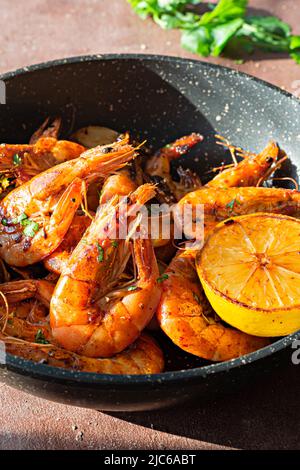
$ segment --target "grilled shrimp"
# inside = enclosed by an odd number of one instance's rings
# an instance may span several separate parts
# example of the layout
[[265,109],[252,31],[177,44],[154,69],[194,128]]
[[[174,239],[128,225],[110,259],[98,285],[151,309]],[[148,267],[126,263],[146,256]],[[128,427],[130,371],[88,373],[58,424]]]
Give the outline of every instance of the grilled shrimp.
[[226,189],[222,189],[213,187],[206,187],[189,194],[180,201],[179,205],[190,204],[195,207],[196,204],[204,204],[204,234],[205,238],[209,233],[219,222],[234,216],[249,214],[257,212],[269,212],[289,215],[296,217],[300,217],[300,192],[295,190],[279,188],[253,187],[235,187]]
[[0,284],[0,292],[5,295],[7,300],[8,304],[12,304],[27,300],[34,297],[35,298],[42,302],[45,306],[49,307],[51,298],[54,290],[54,286],[51,282],[44,280],[32,279],[23,280],[11,281],[6,283]]
[[[57,274],[61,274],[69,259],[71,254],[81,239],[85,231],[91,223],[91,218],[84,214],[80,215],[76,214],[69,229],[62,242],[54,252],[44,260],[44,265],[48,270]],[[110,200],[116,195],[120,197],[127,196],[137,188],[136,185],[130,177],[128,169],[124,169],[108,177],[103,185],[100,197],[100,204],[104,204]]]
[[44,264],[45,268],[49,271],[57,274],[61,274],[67,263],[71,254],[81,239],[84,233],[91,223],[91,218],[84,214],[75,214],[72,222],[63,240],[56,250],[52,253],[44,260]]
[[52,137],[41,137],[33,144],[2,144],[0,147],[0,173],[8,179],[12,179],[15,185],[18,186],[30,180],[31,178],[52,167],[63,162],[77,158],[85,151],[84,147],[76,143],[57,139]]
[[101,193],[100,200],[100,204],[104,204],[111,200],[116,194],[120,197],[128,195],[137,189],[136,183],[130,178],[129,171],[125,168],[120,171],[116,174],[109,176],[104,183]]
[[[96,359],[77,355],[69,351],[64,350],[55,345],[48,322],[47,313],[54,286],[49,282],[41,280],[27,280],[25,281],[16,281],[0,285],[0,290],[5,296],[9,306],[9,313],[2,307],[0,311],[0,323],[1,329],[0,342],[4,344],[6,352],[36,362],[42,362],[52,366],[88,372],[114,374],[150,374],[162,372],[164,365],[163,353],[155,341],[149,335],[143,334],[126,350],[110,359]],[[44,309],[39,308],[33,309],[28,299],[36,299]],[[34,311],[35,318],[32,317]]]
[[275,165],[281,153],[280,149],[276,142],[271,141],[261,153],[257,155],[246,156],[242,161],[232,168],[226,169],[214,177],[211,181],[206,184],[206,187],[223,188],[238,186],[255,186],[262,180],[267,178],[272,172],[272,169]]
[[39,329],[47,339],[51,335],[48,317],[50,303],[54,288],[54,284],[45,280],[30,280],[13,281],[8,283],[0,284],[0,289],[2,300],[5,298],[5,305],[1,301],[0,316],[0,329],[2,333],[14,337],[27,341],[34,341]]
[[[80,215],[76,214],[68,231],[62,242],[54,252],[44,260],[44,266],[50,271],[57,274],[61,274],[71,254],[79,242],[91,222],[91,218],[86,215]],[[100,204],[104,204],[109,201],[115,196],[124,197],[128,195],[137,189],[137,185],[131,177],[129,168],[124,168],[115,174],[109,176],[104,183],[100,195]],[[98,202],[94,204],[97,208],[99,204],[99,191],[95,188],[93,188],[93,192],[96,189],[96,193],[93,198],[98,201]],[[135,163],[133,161],[130,166]]]
[[10,192],[3,200],[0,205],[0,255],[8,264],[21,267],[35,263],[43,259],[55,250],[62,241],[69,228],[82,198],[83,191],[90,182],[98,178],[103,177],[123,166],[135,156],[134,148],[123,142],[117,142],[111,146],[108,153],[106,147],[99,147],[86,151],[78,158],[70,162],[66,162],[49,169],[33,178],[28,182]]
[[[220,221],[231,216],[249,213],[251,205],[253,213],[268,207],[268,200],[278,196],[279,198],[284,197],[282,193],[273,192],[271,197],[271,192],[265,191],[269,188],[257,188],[256,185],[261,181],[268,178],[272,172],[281,153],[281,150],[275,142],[270,142],[264,150],[259,155],[246,157],[242,161],[232,168],[223,171],[216,176],[208,183],[200,189],[189,193],[179,201],[178,208],[188,204],[195,208],[197,204],[204,204],[204,225],[205,235]],[[186,235],[191,236],[188,230],[186,230]],[[264,204],[264,200],[264,194],[266,194],[266,200]],[[241,199],[237,196],[241,193]],[[192,214],[196,217],[194,210]],[[175,221],[176,219],[176,210],[175,212]]]
[[232,328],[223,325],[221,321],[214,313],[204,294],[197,275],[194,264],[194,252],[184,251],[176,255],[165,272],[166,279],[162,284],[163,291],[157,317],[161,327],[177,346],[190,353],[212,361],[225,361],[259,349],[269,344],[268,339],[251,336]]
[[154,374],[162,372],[164,367],[164,360],[162,351],[154,340],[147,334],[142,334],[129,348],[113,357],[108,359],[98,359],[81,356],[49,344],[46,345],[20,342],[12,338],[8,338],[0,333],[0,340],[5,346],[5,352],[36,362],[43,363],[56,367],[78,371],[106,374]]
[[[166,278],[162,284],[163,291],[157,313],[159,323],[164,332],[181,348],[195,355],[214,361],[222,361],[231,359],[256,350],[268,344],[268,340],[247,335],[237,330],[223,325],[218,317],[212,314],[212,310],[206,299],[195,270],[195,250],[187,250],[178,253],[172,261],[165,273]],[[279,147],[272,143],[257,157],[247,157],[232,169],[224,171],[215,177],[207,186],[188,194],[179,202],[179,206],[190,203],[193,207],[197,204],[204,204],[204,236],[205,238],[218,222],[236,214],[235,210],[242,214],[259,211],[274,211],[275,206],[283,208],[289,213],[291,205],[296,212],[295,204],[299,206],[300,198],[295,191],[280,189],[249,187],[230,187],[230,185],[240,185],[257,184],[260,180],[269,176],[271,167],[276,161],[279,155]]]
[[189,170],[186,171],[180,168],[179,170],[180,182],[178,183],[174,181],[171,176],[171,162],[179,158],[185,154],[194,146],[203,140],[203,137],[199,134],[193,133],[189,135],[182,137],[160,149],[155,155],[147,159],[145,171],[151,178],[154,183],[162,186],[162,192],[166,193],[170,192],[169,196],[170,202],[176,202],[185,194],[196,187],[200,187],[201,183],[199,178]]
[[[159,274],[158,268],[152,244],[151,239],[134,239],[133,244],[134,262],[137,269],[137,281],[126,290],[112,290],[124,270],[130,255],[130,245],[128,239],[111,239],[110,231],[114,225],[114,219],[120,225],[117,197],[113,197],[105,206],[100,206],[94,220],[75,249],[57,284],[51,301],[50,316],[50,322],[53,336],[56,342],[66,349],[91,357],[109,357],[122,351],[134,341],[149,322],[155,312],[160,298],[161,290],[157,281]],[[138,188],[134,193],[129,196],[129,207],[140,207],[153,197],[155,193],[152,185],[147,184]],[[136,216],[130,215],[130,208],[128,214],[128,221],[137,223]]]
[[49,117],[45,119],[45,120],[41,125],[33,134],[30,139],[29,144],[35,144],[40,138],[45,137],[51,137],[57,139],[58,139],[59,134],[62,122],[61,118],[60,117],[56,117],[52,122]]

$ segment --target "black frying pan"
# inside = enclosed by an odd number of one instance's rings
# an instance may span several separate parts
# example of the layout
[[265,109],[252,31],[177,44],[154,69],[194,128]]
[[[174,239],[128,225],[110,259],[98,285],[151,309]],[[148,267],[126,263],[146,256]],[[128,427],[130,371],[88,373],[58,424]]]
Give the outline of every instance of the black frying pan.
[[[279,142],[291,158],[291,162],[282,171],[298,180],[297,168],[300,168],[300,128],[299,124],[300,102],[284,91],[247,75],[225,68],[201,62],[168,57],[133,55],[111,55],[73,58],[25,68],[2,76],[6,84],[6,105],[0,105],[0,141],[24,143],[47,116],[62,115],[65,138],[74,130],[89,124],[100,124],[122,131],[126,130],[148,140],[155,149],[181,135],[196,131],[205,135],[205,141],[182,163],[194,168],[202,175],[228,157],[223,149],[215,144],[215,133],[225,135],[232,143],[252,151],[260,151],[271,137]],[[35,363],[7,354],[0,370],[0,379],[12,386],[49,399],[75,405],[108,410],[142,410],[168,406],[193,398],[200,399],[230,390],[234,385],[248,381],[253,374],[267,373],[268,369],[283,362],[284,354],[291,355],[291,342],[300,337],[299,331],[261,350],[225,363],[213,364],[183,353],[161,334],[157,337],[167,355],[167,371],[162,374],[147,376],[113,376],[70,371]]]

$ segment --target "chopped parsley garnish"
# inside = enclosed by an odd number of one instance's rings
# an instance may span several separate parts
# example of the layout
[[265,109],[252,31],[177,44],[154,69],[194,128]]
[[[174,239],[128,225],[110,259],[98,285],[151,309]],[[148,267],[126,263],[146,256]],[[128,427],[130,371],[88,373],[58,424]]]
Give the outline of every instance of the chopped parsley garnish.
[[23,231],[24,235],[29,237],[33,238],[35,235],[39,230],[39,224],[29,219],[27,219],[22,225],[26,226],[25,227]]
[[97,258],[98,262],[103,262],[104,258],[104,250],[98,242],[97,241],[98,256]]
[[21,215],[14,219],[12,220],[13,224],[17,224],[20,223],[24,228],[23,232],[25,236],[27,236],[33,238],[40,228],[38,223],[28,218],[28,216],[24,213],[21,214]]
[[160,283],[168,279],[169,278],[168,274],[165,274],[161,275],[158,279],[157,277],[157,282]]
[[193,296],[195,300],[196,300],[199,305],[200,303],[200,299],[198,295],[194,292],[193,291]]
[[226,203],[226,207],[230,209],[230,211],[233,211],[235,204],[240,205],[242,204],[236,199],[234,199],[232,200],[227,204]]
[[22,214],[17,217],[18,218],[13,219],[13,224],[16,224],[21,223],[23,225],[22,223],[23,221],[28,219],[28,216],[24,213],[22,213]]
[[235,203],[235,199],[231,200],[227,205],[226,203],[226,207],[230,209],[232,212]]
[[130,286],[130,288],[129,286],[127,290],[130,291],[134,291],[138,289],[138,287],[136,286]]
[[22,162],[22,161],[21,157],[17,154],[16,153],[13,157],[13,164],[16,166],[20,165]]
[[7,226],[8,224],[8,222],[6,218],[2,218],[1,223],[2,225]]
[[36,334],[35,338],[35,342],[41,344],[49,344],[49,343],[48,339],[47,341],[44,335],[42,330],[40,329],[39,329]]
[[118,242],[116,241],[112,241],[112,246],[116,248],[118,247]]

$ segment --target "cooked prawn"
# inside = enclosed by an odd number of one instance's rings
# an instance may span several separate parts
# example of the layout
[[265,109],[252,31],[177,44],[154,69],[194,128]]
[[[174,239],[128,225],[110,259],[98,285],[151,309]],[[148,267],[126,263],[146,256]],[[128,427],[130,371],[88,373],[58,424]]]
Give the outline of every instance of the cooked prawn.
[[0,173],[17,186],[23,184],[42,172],[60,163],[77,158],[86,150],[83,146],[73,142],[62,140],[58,140],[52,137],[42,137],[33,144],[2,144],[0,147]]
[[[165,279],[162,284],[163,291],[157,313],[159,323],[164,332],[181,348],[195,355],[214,361],[222,361],[231,359],[256,350],[267,345],[269,340],[250,336],[230,327],[224,326],[216,315],[212,315],[212,310],[206,299],[195,269],[195,250],[183,250],[176,255],[165,272]],[[218,222],[234,215],[236,210],[243,214],[249,211],[273,210],[277,203],[289,211],[296,201],[299,209],[300,195],[296,196],[295,191],[250,187],[228,187],[232,185],[256,184],[263,177],[267,178],[270,173],[270,168],[277,160],[280,151],[276,144],[271,143],[261,154],[255,157],[249,156],[239,163],[232,169],[223,171],[212,180],[208,185],[188,194],[180,201],[178,205],[191,204],[194,208],[196,204],[204,204],[204,236],[206,237]]]
[[81,356],[49,344],[46,345],[23,342],[13,338],[8,338],[0,333],[0,340],[5,346],[5,352],[36,362],[47,364],[51,366],[78,371],[106,374],[154,374],[162,372],[164,367],[164,360],[162,351],[152,337],[143,333],[129,348],[113,357],[108,359],[98,359]]
[[284,214],[296,217],[300,217],[300,192],[295,190],[280,188],[254,187],[235,187],[224,189],[212,187],[204,187],[198,191],[192,192],[180,201],[179,205],[190,204],[194,207],[198,204],[204,204],[204,232],[206,237],[209,233],[219,222],[234,216],[249,214],[256,212],[268,212]]
[[[9,312],[1,308],[0,321],[2,328],[0,335],[0,340],[5,346],[5,352],[37,362],[42,362],[53,366],[89,372],[115,374],[150,374],[162,372],[164,365],[163,353],[155,341],[149,335],[143,334],[126,350],[110,359],[96,359],[77,355],[69,351],[61,349],[54,344],[49,325],[47,313],[54,286],[49,282],[41,280],[27,280],[25,281],[16,281],[0,285],[0,290],[5,297],[9,306]],[[33,309],[29,299],[41,302]]]
[[177,346],[190,353],[212,361],[225,361],[252,352],[269,344],[268,339],[251,336],[222,324],[221,320],[215,315],[204,294],[197,275],[194,264],[194,252],[184,251],[177,254],[165,272],[166,278],[162,287],[163,291],[157,317],[161,327]]
[[[91,223],[91,218],[84,214],[76,214],[69,229],[62,242],[54,252],[44,260],[44,266],[50,271],[54,273],[61,274],[69,259],[71,254],[81,239],[85,231]],[[105,181],[100,194],[100,204],[104,204],[109,201],[115,196],[124,197],[128,195],[135,190],[137,186],[130,176],[130,172],[126,167],[115,174],[109,176]],[[99,204],[99,194],[98,197],[98,202],[97,207]]]
[[34,132],[29,141],[29,144],[35,144],[40,138],[45,137],[51,137],[57,139],[58,139],[60,130],[62,123],[62,121],[60,117],[55,117],[52,122],[48,116],[38,129]]
[[46,336],[49,337],[51,333],[48,325],[47,316],[49,312],[50,301],[54,290],[54,284],[48,281],[42,280],[34,280],[24,280],[8,282],[0,285],[0,289],[2,300],[5,299],[5,305],[1,306],[0,311],[0,322],[2,333],[14,337],[29,341],[34,341],[38,328],[31,323],[43,324],[43,329]]
[[181,169],[179,170],[180,182],[178,183],[174,181],[171,176],[171,162],[179,158],[185,154],[198,143],[203,141],[203,136],[197,133],[192,133],[192,134],[182,137],[167,145],[154,154],[155,155],[147,159],[145,167],[145,172],[152,178],[152,182],[162,186],[162,191],[165,195],[169,193],[169,200],[166,202],[176,202],[185,194],[195,188],[201,186],[200,178],[189,170],[186,171]]
[[280,149],[276,142],[271,141],[261,153],[257,155],[251,155],[247,156],[240,162],[231,168],[226,169],[222,171],[206,184],[206,187],[224,188],[236,186],[256,186],[258,182],[264,178],[266,179],[270,174],[270,170],[275,169],[278,158],[281,154]]
[[49,169],[9,193],[0,204],[0,255],[8,264],[21,267],[35,263],[43,259],[55,250],[62,241],[69,228],[82,198],[82,194],[85,188],[91,181],[105,176],[123,166],[135,156],[135,150],[129,145],[123,142],[117,142],[111,146],[107,154],[107,147],[99,147],[86,151],[78,158],[70,162],[66,162]]
[[56,250],[52,253],[44,260],[44,264],[45,268],[49,271],[57,274],[61,274],[67,263],[69,259],[71,254],[81,239],[84,233],[91,223],[91,218],[84,214],[75,214],[72,222],[63,240]]
[[[66,349],[91,357],[109,357],[125,349],[134,341],[149,322],[155,312],[160,298],[161,290],[157,281],[159,273],[151,239],[134,239],[133,244],[134,262],[137,269],[137,281],[127,289],[113,291],[113,287],[123,272],[130,255],[130,245],[128,239],[113,240],[109,235],[114,220],[119,218],[117,196],[104,206],[100,206],[94,220],[75,249],[57,284],[51,301],[50,316],[50,322],[53,336],[56,342]],[[152,185],[147,184],[138,188],[134,193],[129,196],[129,205],[140,207],[153,197],[155,193]],[[137,221],[136,216],[128,215],[129,222]]]

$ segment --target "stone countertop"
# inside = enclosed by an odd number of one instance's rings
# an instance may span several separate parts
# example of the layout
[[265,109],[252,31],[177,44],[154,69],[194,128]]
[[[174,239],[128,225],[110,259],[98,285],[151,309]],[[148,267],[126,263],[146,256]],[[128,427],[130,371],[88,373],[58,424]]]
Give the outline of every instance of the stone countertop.
[[[0,449],[200,449],[240,448],[245,449],[300,449],[300,413],[298,403],[298,395],[300,391],[300,375],[297,366],[287,363],[241,391],[208,403],[188,404],[172,410],[137,413],[104,413],[56,404],[19,392],[0,383]],[[180,48],[178,31],[164,31],[149,20],[144,22],[135,16],[125,0],[26,0],[0,0],[0,73],[34,63],[70,56],[105,53],[149,53],[194,57]],[[255,57],[241,65],[227,59],[204,59],[242,70],[300,95],[300,67],[287,58],[268,54]],[[278,15],[294,27],[296,33],[300,34],[300,0],[249,0],[254,13],[260,11]]]

